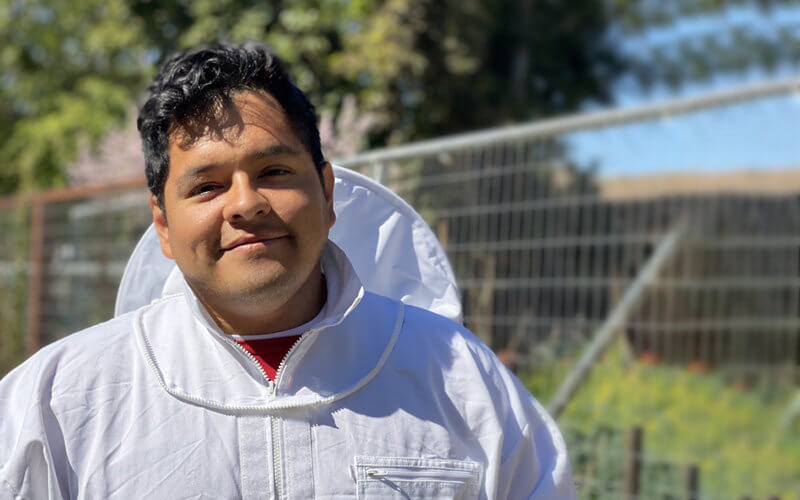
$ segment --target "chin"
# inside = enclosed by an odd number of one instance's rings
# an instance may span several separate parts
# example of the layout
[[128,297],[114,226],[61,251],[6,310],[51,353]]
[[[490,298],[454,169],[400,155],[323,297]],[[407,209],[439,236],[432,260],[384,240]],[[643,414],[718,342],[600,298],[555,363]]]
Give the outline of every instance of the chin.
[[299,288],[299,284],[295,285],[291,279],[285,275],[280,275],[242,283],[230,290],[230,295],[239,301],[250,304],[283,303]]

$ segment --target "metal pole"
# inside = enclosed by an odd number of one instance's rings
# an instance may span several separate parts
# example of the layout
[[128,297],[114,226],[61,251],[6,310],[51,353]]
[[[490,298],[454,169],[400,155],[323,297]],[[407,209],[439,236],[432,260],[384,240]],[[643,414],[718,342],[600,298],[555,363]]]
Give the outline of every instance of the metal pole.
[[601,326],[591,344],[557,392],[549,406],[549,411],[553,418],[557,419],[575,394],[584,383],[594,365],[616,336],[641,297],[646,288],[657,275],[666,261],[675,251],[685,232],[687,224],[686,219],[681,218],[662,240],[656,249],[614,309]]
[[629,108],[620,108],[587,113],[581,113],[537,121],[520,125],[503,127],[452,136],[394,147],[373,150],[355,156],[333,160],[338,165],[349,169],[355,166],[401,159],[483,147],[494,143],[537,139],[551,137],[576,131],[610,126],[652,119],[656,119],[763,98],[792,93],[800,90],[800,78],[795,77],[751,85],[745,85],[692,97],[675,99]]

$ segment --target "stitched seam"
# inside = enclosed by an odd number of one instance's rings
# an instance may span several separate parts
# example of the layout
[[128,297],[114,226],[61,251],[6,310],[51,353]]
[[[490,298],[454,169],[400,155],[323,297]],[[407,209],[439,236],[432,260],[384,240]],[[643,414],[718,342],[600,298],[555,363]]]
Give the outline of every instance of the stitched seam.
[[392,467],[415,468],[423,469],[436,468],[473,472],[479,469],[480,463],[469,460],[442,458],[422,458],[399,456],[357,455],[358,465],[379,467],[384,466]]

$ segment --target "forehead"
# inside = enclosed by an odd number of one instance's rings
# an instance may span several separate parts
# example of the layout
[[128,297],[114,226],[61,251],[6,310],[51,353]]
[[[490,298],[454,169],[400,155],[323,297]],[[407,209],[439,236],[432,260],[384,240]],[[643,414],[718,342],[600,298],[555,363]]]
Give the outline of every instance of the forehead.
[[231,100],[227,105],[220,104],[197,117],[175,125],[169,133],[169,155],[171,167],[200,158],[208,160],[223,161],[228,157],[232,160],[238,153],[247,154],[252,149],[263,149],[270,146],[282,144],[304,153],[306,149],[295,132],[287,115],[276,99],[267,92],[259,91],[241,91],[231,95]]

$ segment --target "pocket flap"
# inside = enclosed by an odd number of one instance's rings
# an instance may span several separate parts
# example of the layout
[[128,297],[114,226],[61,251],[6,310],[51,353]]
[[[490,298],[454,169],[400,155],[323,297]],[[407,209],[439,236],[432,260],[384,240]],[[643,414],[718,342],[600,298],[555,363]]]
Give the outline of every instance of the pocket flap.
[[359,498],[477,498],[480,486],[482,466],[477,462],[466,460],[430,458],[356,456],[354,466]]

